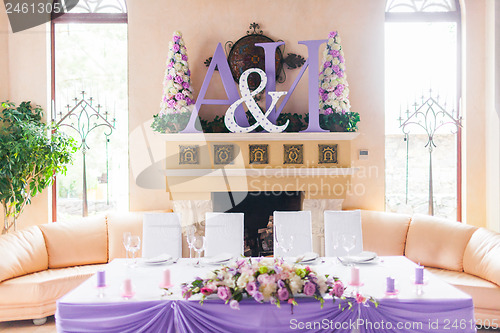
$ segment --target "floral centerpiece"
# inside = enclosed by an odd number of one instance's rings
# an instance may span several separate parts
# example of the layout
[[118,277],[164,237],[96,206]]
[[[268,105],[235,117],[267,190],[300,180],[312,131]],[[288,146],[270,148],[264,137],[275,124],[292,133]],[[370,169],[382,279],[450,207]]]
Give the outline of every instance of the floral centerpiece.
[[322,70],[319,77],[320,83],[319,89],[320,99],[319,105],[323,112],[320,122],[327,129],[334,131],[345,131],[349,132],[357,130],[357,124],[360,120],[358,112],[352,112],[349,97],[349,87],[345,71],[345,61],[340,38],[337,31],[333,31],[329,33],[327,45],[324,51],[322,63],[323,63]]
[[180,31],[175,31],[173,35],[173,39],[169,44],[169,50],[166,63],[167,67],[165,73],[163,84],[163,94],[160,106],[160,112],[155,116],[151,126],[154,130],[161,133],[170,132],[177,132],[183,129],[187,124],[192,110],[192,106],[195,102],[193,98],[193,90],[190,78],[191,74],[188,63],[187,50]]
[[196,278],[193,282],[182,284],[182,294],[184,298],[188,299],[197,294],[202,294],[200,304],[210,295],[216,295],[233,309],[239,309],[239,302],[246,296],[260,303],[269,302],[275,304],[279,307],[283,303],[298,305],[294,297],[300,294],[312,297],[319,301],[322,308],[324,303],[324,297],[327,293],[332,296],[333,300],[340,299],[347,299],[348,306],[352,307],[352,301],[363,303],[370,301],[375,302],[372,298],[368,298],[358,294],[353,298],[345,297],[345,285],[336,277],[318,274],[308,266],[286,263],[283,259],[265,258],[239,259],[233,264],[219,268],[209,273],[207,278]]

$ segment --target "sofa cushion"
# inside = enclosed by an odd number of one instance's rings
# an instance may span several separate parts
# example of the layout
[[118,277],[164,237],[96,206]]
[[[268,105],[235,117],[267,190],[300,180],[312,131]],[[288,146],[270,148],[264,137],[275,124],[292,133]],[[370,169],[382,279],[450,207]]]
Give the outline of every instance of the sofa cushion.
[[[114,212],[107,215],[109,246],[109,261],[110,261],[116,258],[125,258],[126,254],[123,242],[123,232],[131,232],[131,234],[140,236],[142,241],[143,217],[143,212],[128,212],[124,213],[120,212]],[[136,255],[141,257],[141,250]]]
[[43,235],[38,227],[34,226],[17,232],[0,236],[0,251],[1,255],[0,264],[0,282],[12,278],[35,272],[44,270],[48,268],[48,259],[47,252]]
[[458,271],[463,271],[463,256],[467,245],[472,235],[477,228],[461,223],[426,215],[415,214],[413,217],[409,227],[406,244],[405,255],[411,260],[422,265],[426,266]]
[[98,270],[103,268],[105,265],[86,265],[84,266],[56,269],[51,269],[8,280],[0,284],[0,321],[33,318],[40,318],[54,314],[56,309],[56,300],[75,288],[91,276]]
[[47,247],[49,264],[49,268],[60,268],[81,265],[107,263],[107,235],[106,220],[104,216],[93,216],[66,223],[58,222],[39,226],[43,233]]
[[405,245],[407,233],[411,217],[408,215],[380,212],[372,211],[361,211],[363,242],[363,249],[369,251],[373,251],[380,255],[404,255]]
[[434,274],[446,282],[456,287],[466,293],[470,295],[473,299],[474,306],[478,308],[489,309],[500,309],[500,288],[495,284],[470,274],[463,272],[459,272],[433,268],[425,268],[430,272]]
[[464,257],[464,271],[488,280],[500,286],[500,234],[481,228],[479,228],[472,236],[465,250]]

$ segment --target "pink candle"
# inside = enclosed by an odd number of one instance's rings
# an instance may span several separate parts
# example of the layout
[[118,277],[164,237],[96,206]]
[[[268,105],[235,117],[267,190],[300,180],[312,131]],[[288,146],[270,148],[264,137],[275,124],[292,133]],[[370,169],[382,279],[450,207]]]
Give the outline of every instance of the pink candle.
[[360,283],[360,275],[359,268],[354,266],[351,269],[351,285],[359,285]]
[[123,285],[123,294],[127,296],[129,296],[133,294],[132,286],[132,282],[130,278],[128,278],[124,280]]
[[386,292],[389,293],[394,293],[395,291],[395,279],[392,277],[387,277],[387,287]]
[[424,267],[420,266],[417,266],[415,270],[415,284],[423,284],[424,282]]
[[105,271],[101,271],[103,270],[97,272],[97,287],[100,288],[101,288],[106,286],[105,279]]
[[170,275],[170,271],[169,269],[165,269],[163,272],[163,276],[162,287],[167,288],[169,288],[171,286]]

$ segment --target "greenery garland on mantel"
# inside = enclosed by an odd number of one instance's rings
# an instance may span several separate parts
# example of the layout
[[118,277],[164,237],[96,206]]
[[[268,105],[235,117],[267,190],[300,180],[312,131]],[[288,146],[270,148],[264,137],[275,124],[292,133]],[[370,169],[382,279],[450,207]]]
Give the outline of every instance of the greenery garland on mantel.
[[[357,124],[360,119],[359,113],[355,112],[348,112],[344,114],[335,113],[325,114],[320,114],[320,127],[331,132],[354,132],[358,129]],[[177,133],[181,131],[185,128],[191,115],[191,112],[181,112],[181,113],[162,115],[154,115],[154,120],[151,126],[152,129],[160,133]],[[304,115],[295,113],[281,113],[277,120],[277,125],[283,125],[288,119],[290,122],[285,132],[299,132],[307,128],[308,120],[308,114]],[[205,133],[229,133],[224,123],[224,118],[218,115],[211,120],[204,119],[200,117],[200,127],[197,128]],[[255,121],[247,111],[247,118],[251,126]]]

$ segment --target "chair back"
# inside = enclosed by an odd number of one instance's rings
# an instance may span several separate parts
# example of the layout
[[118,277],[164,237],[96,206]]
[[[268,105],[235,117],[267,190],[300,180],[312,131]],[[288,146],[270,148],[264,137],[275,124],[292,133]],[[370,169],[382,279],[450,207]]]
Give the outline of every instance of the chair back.
[[145,213],[143,217],[143,224],[142,257],[147,258],[152,258],[164,254],[170,255],[174,258],[182,257],[182,244],[181,217],[179,213]]
[[241,256],[244,252],[244,213],[230,213],[206,212],[205,235],[205,257],[212,257],[224,253],[228,253],[234,256]]
[[311,211],[276,211],[273,213],[274,235],[274,257],[281,257],[298,256],[313,251],[312,241]]
[[361,214],[360,210],[355,210],[351,211],[324,211],[325,255],[325,256],[330,257],[345,256],[348,252],[343,248],[342,235],[353,235],[355,238],[355,247],[348,253],[352,255],[361,253],[363,249],[362,229],[361,222]]

